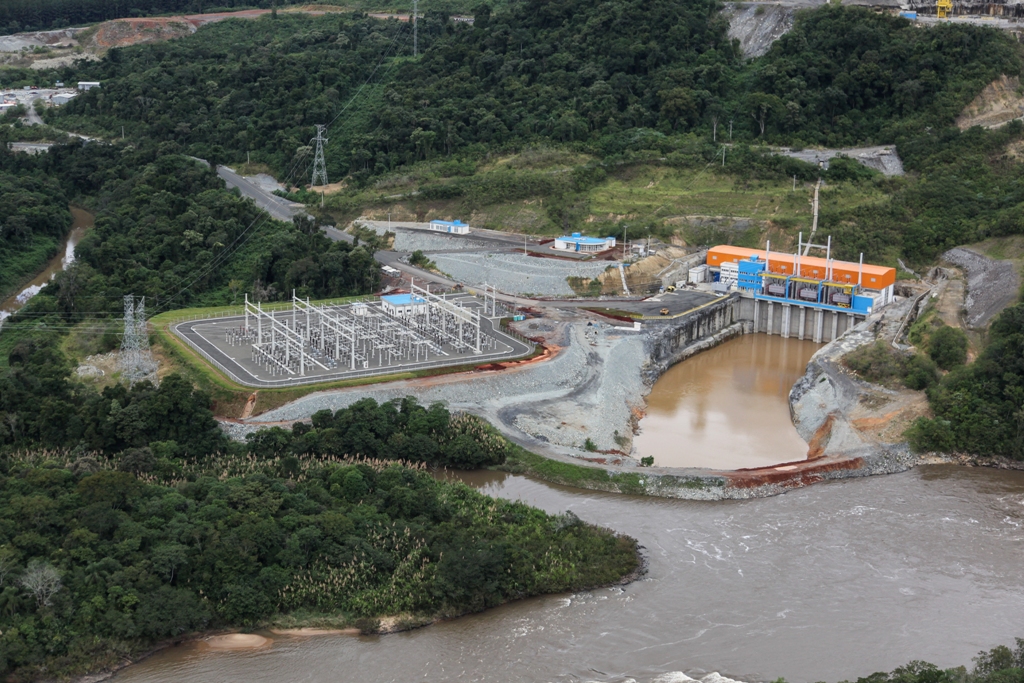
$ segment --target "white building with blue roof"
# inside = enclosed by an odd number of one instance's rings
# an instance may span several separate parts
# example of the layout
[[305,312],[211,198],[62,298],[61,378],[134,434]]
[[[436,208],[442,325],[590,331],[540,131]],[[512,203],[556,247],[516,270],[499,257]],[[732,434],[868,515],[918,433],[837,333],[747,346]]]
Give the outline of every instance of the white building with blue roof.
[[616,237],[610,237],[600,238],[584,236],[579,232],[575,232],[570,236],[563,236],[556,239],[554,243],[554,250],[570,251],[582,253],[595,253],[604,251],[616,247]]
[[409,294],[397,294],[395,295],[387,295],[381,296],[381,302],[384,312],[389,315],[396,317],[406,317],[412,315],[421,315],[427,313],[427,301],[422,297]]
[[452,234],[468,234],[470,230],[470,226],[457,219],[453,221],[435,220],[429,222],[429,229],[433,231],[442,232]]

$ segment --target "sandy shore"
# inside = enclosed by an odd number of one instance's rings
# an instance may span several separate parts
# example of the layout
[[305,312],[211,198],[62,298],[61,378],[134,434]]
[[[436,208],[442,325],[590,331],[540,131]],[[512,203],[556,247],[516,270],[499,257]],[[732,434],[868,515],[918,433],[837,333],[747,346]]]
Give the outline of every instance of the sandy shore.
[[260,648],[271,644],[274,640],[255,634],[233,633],[229,634],[213,636],[202,641],[200,643],[210,649],[217,650],[244,650]]
[[333,635],[359,635],[360,631],[355,628],[335,629],[313,628],[292,628],[288,629],[271,629],[271,633],[278,635],[305,637],[310,636]]

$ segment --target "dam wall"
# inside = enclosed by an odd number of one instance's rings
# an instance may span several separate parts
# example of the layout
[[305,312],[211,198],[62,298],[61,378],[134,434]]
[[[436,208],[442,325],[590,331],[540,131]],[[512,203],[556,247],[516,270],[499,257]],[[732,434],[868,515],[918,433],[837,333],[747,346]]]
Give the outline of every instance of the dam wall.
[[711,304],[675,320],[645,322],[646,331],[645,348],[648,360],[643,370],[643,381],[650,386],[670,367],[696,353],[741,334],[760,333],[823,343],[834,341],[865,318],[861,315],[787,303],[756,300],[748,295],[734,293],[726,299]]
[[749,322],[752,332],[780,335],[784,338],[794,338],[802,340],[811,340],[818,343],[834,341],[865,318],[860,315],[786,303],[768,302],[747,297],[741,297],[737,304],[737,320]]
[[739,305],[741,300],[739,294],[733,294],[726,299],[715,302],[678,319],[645,323],[645,351],[648,359],[641,371],[645,384],[651,385],[670,367],[690,356],[733,337],[752,331],[752,317],[746,321],[742,319]]

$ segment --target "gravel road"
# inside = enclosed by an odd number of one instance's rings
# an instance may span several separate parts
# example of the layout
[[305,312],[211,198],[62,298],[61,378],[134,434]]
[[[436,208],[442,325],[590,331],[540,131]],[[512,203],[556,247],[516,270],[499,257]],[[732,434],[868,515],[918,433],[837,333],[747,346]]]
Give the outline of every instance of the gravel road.
[[975,328],[984,327],[996,314],[1016,300],[1020,290],[1020,282],[1013,263],[1006,261],[997,261],[967,249],[958,247],[944,253],[942,258],[966,271],[968,279],[968,286],[965,304],[966,311],[965,321],[969,327]]
[[459,251],[469,249],[490,249],[493,245],[480,241],[464,238],[453,238],[437,234],[432,234],[422,231],[396,230],[393,249],[398,252],[412,252],[417,250],[432,251]]
[[461,254],[435,254],[431,257],[441,271],[460,281],[471,285],[492,284],[502,291],[510,294],[544,296],[572,296],[574,293],[565,280],[571,276],[592,278],[607,270],[609,262],[574,262],[525,256],[521,254],[483,254],[465,253]]

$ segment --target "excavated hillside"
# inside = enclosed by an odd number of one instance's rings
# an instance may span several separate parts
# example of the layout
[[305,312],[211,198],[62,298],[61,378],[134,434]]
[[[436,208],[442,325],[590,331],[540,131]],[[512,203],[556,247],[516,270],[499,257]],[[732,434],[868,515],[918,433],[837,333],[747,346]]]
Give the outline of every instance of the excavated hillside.
[[182,17],[166,17],[162,18],[126,18],[105,22],[100,24],[79,39],[83,48],[102,52],[114,47],[122,47],[145,43],[160,42],[188,35],[196,31],[196,26]]
[[958,126],[962,131],[974,126],[989,128],[997,127],[1024,116],[1024,94],[1022,94],[1020,78],[1016,76],[1010,77],[1004,75],[984,88],[980,94],[967,106],[956,120]]

